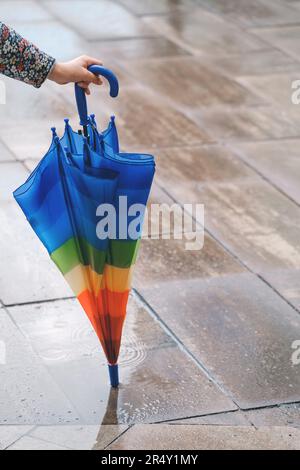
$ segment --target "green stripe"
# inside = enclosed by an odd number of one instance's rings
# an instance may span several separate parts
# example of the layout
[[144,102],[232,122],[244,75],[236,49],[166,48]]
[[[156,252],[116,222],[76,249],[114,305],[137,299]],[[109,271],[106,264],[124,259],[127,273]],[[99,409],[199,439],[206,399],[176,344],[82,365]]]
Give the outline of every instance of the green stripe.
[[107,264],[111,265],[115,267],[125,268],[129,268],[133,264],[135,263],[140,243],[140,239],[138,240],[111,240],[109,244],[109,249],[107,254],[107,258],[106,260]]
[[60,247],[53,252],[50,256],[51,258],[63,274],[67,273],[72,269],[79,264],[90,265],[95,272],[102,275],[105,262],[106,252],[97,249],[87,242],[85,239],[73,237],[66,242]]

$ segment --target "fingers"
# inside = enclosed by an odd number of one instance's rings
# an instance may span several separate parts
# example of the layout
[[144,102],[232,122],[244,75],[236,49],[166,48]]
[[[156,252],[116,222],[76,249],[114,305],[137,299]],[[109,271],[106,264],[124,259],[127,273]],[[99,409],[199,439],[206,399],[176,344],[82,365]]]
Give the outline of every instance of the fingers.
[[84,88],[85,93],[88,95],[90,95],[91,94],[89,86],[89,83],[87,82],[78,82],[78,84],[83,90]]
[[84,56],[85,58],[86,63],[87,67],[91,65],[103,65],[103,62],[98,59],[97,59],[93,57],[88,56]]
[[79,81],[93,83],[97,85],[101,85],[103,83],[101,77],[97,76],[91,72],[90,72],[86,69],[82,67],[80,79],[82,79]]

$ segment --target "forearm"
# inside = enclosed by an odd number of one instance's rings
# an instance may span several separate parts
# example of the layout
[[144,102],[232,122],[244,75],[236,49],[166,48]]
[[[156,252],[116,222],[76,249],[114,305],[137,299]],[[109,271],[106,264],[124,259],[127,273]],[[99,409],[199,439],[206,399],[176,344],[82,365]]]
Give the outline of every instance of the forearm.
[[47,54],[39,50],[36,46],[20,36],[17,32],[0,22],[0,73],[10,77],[32,85],[38,88],[41,86],[48,76],[55,62],[55,59]]

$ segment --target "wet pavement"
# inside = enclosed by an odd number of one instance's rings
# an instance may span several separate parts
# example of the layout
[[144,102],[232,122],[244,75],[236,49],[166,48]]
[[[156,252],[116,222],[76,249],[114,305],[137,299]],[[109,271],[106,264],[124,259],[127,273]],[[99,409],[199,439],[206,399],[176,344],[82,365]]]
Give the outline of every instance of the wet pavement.
[[182,239],[158,239],[164,230],[154,222],[152,233],[157,239],[143,239],[133,281],[120,356],[121,388],[110,390],[105,358],[90,323],[13,200],[11,192],[21,184],[49,147],[52,124],[62,133],[64,117],[69,116],[74,127],[78,125],[72,86],[59,87],[49,81],[39,91],[5,78],[8,104],[0,106],[0,348],[5,344],[5,361],[0,362],[0,449],[161,449],[264,448],[300,449],[300,364],[292,363],[293,344],[300,340],[300,207],[298,147],[300,138],[300,109],[291,103],[291,81],[300,78],[299,43],[300,35],[300,1],[280,0],[124,0],[114,1],[96,0],[0,0],[1,18],[61,61],[84,53],[96,55],[118,74],[121,86],[120,97],[114,102],[102,88],[89,97],[89,109],[96,112],[101,126],[110,115],[115,113],[123,149],[154,153],[157,160],[157,174],[150,201],[156,203],[205,204],[205,242],[201,251],[185,250],[191,228],[182,227]]

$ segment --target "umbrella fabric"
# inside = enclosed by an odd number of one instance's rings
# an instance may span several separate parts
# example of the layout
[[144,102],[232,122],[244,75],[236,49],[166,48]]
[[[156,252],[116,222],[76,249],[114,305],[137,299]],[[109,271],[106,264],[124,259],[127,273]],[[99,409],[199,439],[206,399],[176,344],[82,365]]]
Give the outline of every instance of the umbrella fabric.
[[[68,127],[62,140],[65,145],[70,148],[73,142],[77,142],[78,147],[81,146],[84,157],[80,161],[86,161],[102,170],[111,171],[118,174],[117,186],[113,204],[116,212],[116,232],[114,238],[110,237],[103,274],[100,304],[100,308],[106,321],[104,327],[108,334],[112,339],[106,351],[110,364],[116,364],[118,359],[123,324],[126,314],[127,303],[130,290],[134,266],[136,261],[141,237],[143,217],[155,171],[154,159],[152,155],[132,153],[116,153],[106,140],[107,133],[98,133],[96,138],[100,140],[99,153],[94,152],[82,137],[72,130],[71,126],[67,123]],[[128,209],[135,208],[139,209],[137,222],[135,213],[128,215]],[[84,301],[90,303],[90,293],[86,292]],[[135,230],[131,233],[132,225]],[[104,146],[100,144],[104,140]],[[115,130],[115,124],[113,120]]]

